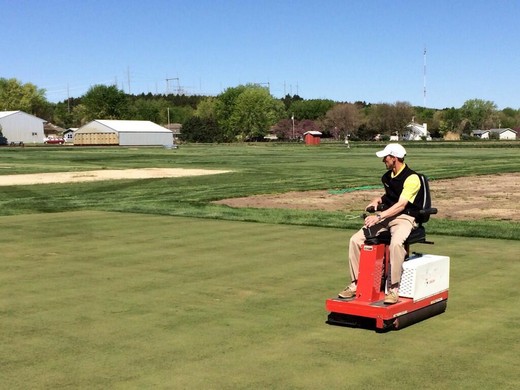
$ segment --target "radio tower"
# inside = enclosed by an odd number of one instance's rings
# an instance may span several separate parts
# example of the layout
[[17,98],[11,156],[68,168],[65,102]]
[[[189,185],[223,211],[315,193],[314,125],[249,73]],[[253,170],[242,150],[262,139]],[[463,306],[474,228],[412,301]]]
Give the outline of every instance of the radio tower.
[[426,109],[426,48],[425,46],[423,53],[423,105]]

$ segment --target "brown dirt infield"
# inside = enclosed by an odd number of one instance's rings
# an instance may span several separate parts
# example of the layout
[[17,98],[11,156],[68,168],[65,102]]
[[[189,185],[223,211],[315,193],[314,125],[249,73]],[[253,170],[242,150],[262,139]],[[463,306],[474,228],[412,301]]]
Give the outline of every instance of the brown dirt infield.
[[[442,218],[460,220],[493,219],[497,220],[520,221],[520,173],[467,177],[445,180],[432,180],[430,184],[432,199],[432,206],[438,208],[438,217]],[[381,194],[382,189],[337,193],[339,191],[316,191],[292,192],[281,194],[261,195],[239,198],[227,199],[215,202],[233,207],[276,208],[355,212],[363,210],[372,199]]]

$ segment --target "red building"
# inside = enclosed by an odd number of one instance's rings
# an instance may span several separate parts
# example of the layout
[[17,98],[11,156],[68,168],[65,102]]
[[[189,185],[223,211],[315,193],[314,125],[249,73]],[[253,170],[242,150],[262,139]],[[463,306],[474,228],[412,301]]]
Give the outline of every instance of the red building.
[[322,133],[318,131],[308,131],[303,134],[304,136],[305,144],[308,145],[319,145],[320,143]]

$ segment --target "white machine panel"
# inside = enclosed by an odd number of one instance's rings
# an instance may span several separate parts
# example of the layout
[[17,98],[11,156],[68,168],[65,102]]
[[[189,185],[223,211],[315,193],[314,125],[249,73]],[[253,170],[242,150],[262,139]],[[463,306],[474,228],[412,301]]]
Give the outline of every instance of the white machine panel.
[[450,258],[446,256],[442,256],[425,254],[412,257],[403,263],[403,272],[399,289],[399,295],[403,297],[412,298],[416,301],[446,290],[449,288],[449,280]]

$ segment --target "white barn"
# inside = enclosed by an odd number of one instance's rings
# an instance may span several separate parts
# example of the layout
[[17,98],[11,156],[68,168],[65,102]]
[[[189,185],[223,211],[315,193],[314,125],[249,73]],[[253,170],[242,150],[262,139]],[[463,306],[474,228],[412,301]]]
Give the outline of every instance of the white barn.
[[43,143],[45,138],[44,133],[44,123],[47,121],[22,111],[0,111],[0,123],[2,134],[6,138],[8,143]]
[[73,139],[74,145],[109,145],[132,146],[154,146],[158,145],[165,146],[173,146],[173,132],[150,121],[130,120],[95,120],[79,128],[74,132]]

